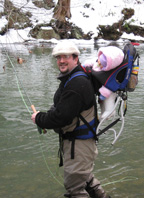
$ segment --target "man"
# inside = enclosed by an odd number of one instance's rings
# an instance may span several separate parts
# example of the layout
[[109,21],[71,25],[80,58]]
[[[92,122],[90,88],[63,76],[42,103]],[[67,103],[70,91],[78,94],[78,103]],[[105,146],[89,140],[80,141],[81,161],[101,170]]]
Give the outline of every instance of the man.
[[61,82],[54,96],[54,104],[52,108],[46,113],[42,112],[37,112],[32,115],[32,119],[39,127],[49,129],[53,129],[58,132],[60,137],[61,143],[61,152],[63,153],[64,175],[64,183],[66,190],[65,197],[74,198],[86,198],[90,196],[92,198],[110,198],[104,191],[101,186],[99,181],[95,179],[92,173],[94,165],[94,161],[96,157],[98,152],[97,150],[95,136],[93,132],[99,122],[95,119],[96,115],[94,105],[95,107],[93,87],[89,78],[84,72],[80,65],[78,56],[80,53],[78,49],[75,44],[69,41],[64,41],[57,44],[57,45],[53,50],[52,54],[57,60],[57,64],[60,71],[60,74],[58,78]]

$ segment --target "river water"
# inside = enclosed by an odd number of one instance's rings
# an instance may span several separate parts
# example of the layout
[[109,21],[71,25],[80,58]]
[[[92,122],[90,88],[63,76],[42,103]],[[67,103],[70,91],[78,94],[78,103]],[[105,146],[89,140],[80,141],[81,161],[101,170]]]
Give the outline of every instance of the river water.
[[[56,78],[59,73],[54,59],[51,55],[53,44],[13,45],[7,45],[0,46],[0,136],[0,198],[56,198],[63,197],[64,190],[63,183],[63,169],[58,167],[59,159],[57,154],[58,148],[58,136],[50,129],[47,134],[39,135],[37,128],[32,122],[30,118],[31,110],[30,103],[34,104],[37,110],[45,111],[48,110],[52,103],[53,95],[59,83]],[[104,134],[100,139],[98,144],[99,154],[95,164],[94,174],[101,182],[107,192],[114,198],[144,198],[144,156],[143,152],[144,148],[144,123],[143,119],[144,115],[144,95],[143,91],[144,83],[144,44],[137,47],[140,54],[140,60],[139,83],[135,91],[128,94],[128,108],[125,119],[124,131],[116,143],[112,146],[111,144],[113,137],[112,133]],[[92,45],[88,45],[80,44],[81,53],[80,60],[82,62],[88,58],[94,57],[97,52],[97,47]],[[17,59],[19,56],[25,60],[23,64],[18,64]]]

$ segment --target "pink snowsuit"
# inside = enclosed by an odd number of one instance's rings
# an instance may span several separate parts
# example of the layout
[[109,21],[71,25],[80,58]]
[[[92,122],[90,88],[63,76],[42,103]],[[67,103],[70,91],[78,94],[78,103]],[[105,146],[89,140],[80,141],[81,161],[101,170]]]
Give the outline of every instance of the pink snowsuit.
[[[108,46],[106,47],[101,47],[98,51],[98,59],[101,54],[104,54],[107,60],[107,62],[106,67],[104,67],[101,69],[98,64],[98,62],[95,62],[93,65],[92,69],[97,72],[100,71],[108,71],[115,68],[121,64],[123,60],[124,56],[124,55],[123,51],[119,48],[114,46]],[[107,98],[108,97],[109,97],[112,92],[112,91],[103,86],[99,89],[100,94]]]

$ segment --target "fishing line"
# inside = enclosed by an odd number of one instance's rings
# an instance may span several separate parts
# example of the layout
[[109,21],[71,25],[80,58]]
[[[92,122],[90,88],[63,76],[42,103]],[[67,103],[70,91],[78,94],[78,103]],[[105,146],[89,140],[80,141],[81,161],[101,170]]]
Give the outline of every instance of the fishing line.
[[110,182],[103,184],[101,185],[104,186],[117,183],[129,181],[135,180],[139,180],[138,179],[137,177],[128,176],[130,177],[125,177],[119,180],[113,181],[114,182]]
[[20,84],[22,88],[31,106],[32,104],[32,103],[28,95],[27,96],[27,92],[26,92],[24,87],[18,76],[14,66],[7,52],[6,53],[6,49],[5,51],[9,61],[12,66],[12,67],[14,70],[14,71],[16,78],[19,92],[21,96],[22,100],[24,103],[24,104],[28,111],[31,116],[32,114],[27,104],[26,103],[21,90],[20,86]]
[[[26,92],[24,87],[23,84],[19,78],[17,74],[17,72],[14,65],[9,56],[7,51],[6,50],[3,45],[1,46],[4,48],[5,52],[6,55],[12,67],[16,77],[16,79],[18,90],[20,94],[22,100],[27,110],[31,117],[32,114],[29,107],[28,106],[25,100],[23,95],[22,91],[23,89],[24,93],[28,100],[32,108],[32,106],[33,106],[31,101],[28,95],[27,96],[27,92]],[[63,185],[54,175],[52,171],[51,171],[49,166],[46,160],[42,147],[42,143],[40,139],[40,135],[39,138],[39,142],[41,151],[43,158],[43,159],[50,174],[54,180],[58,183],[63,186]],[[13,22],[13,17],[12,19],[11,14],[13,10],[12,9],[9,15],[8,20],[8,22],[10,18]],[[15,30],[17,31],[17,35],[19,36],[18,41],[20,37],[24,40],[18,31],[19,30]],[[7,35],[7,41],[9,41],[11,39],[13,40],[13,38],[10,38]],[[39,132],[41,131],[40,128],[38,128]],[[16,48],[15,44],[14,47]],[[11,48],[12,50],[12,47]],[[22,90],[21,89],[22,87]]]
[[[32,105],[32,103],[22,83],[17,74],[17,72],[14,65],[11,60],[7,52],[4,47],[3,47],[5,51],[7,57],[13,69],[14,73],[16,77],[16,79],[18,90],[22,99],[23,102],[26,108],[30,115],[31,116],[32,114],[29,107],[28,106],[24,98],[24,96],[21,89],[21,86],[30,104]],[[50,168],[46,160],[46,158],[44,154],[44,152],[42,148],[42,143],[40,139],[40,135],[39,138],[39,142],[42,155],[44,161],[47,168],[47,169],[52,177],[56,182],[62,186],[64,185],[58,180],[50,169]],[[4,45],[1,42],[2,46]]]
[[[57,180],[57,184],[58,183],[62,186],[64,186],[54,175],[52,171],[50,169],[47,162],[43,151],[42,146],[40,147],[41,149],[42,155],[45,162],[46,166],[48,170],[55,180],[56,182]],[[40,142],[40,139],[39,140]],[[41,142],[40,143],[41,145]]]

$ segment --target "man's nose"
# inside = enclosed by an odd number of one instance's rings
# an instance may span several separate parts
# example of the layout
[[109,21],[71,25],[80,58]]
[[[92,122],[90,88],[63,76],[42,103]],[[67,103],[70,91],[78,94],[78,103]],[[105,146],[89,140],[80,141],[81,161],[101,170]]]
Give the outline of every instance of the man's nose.
[[65,58],[63,57],[61,57],[60,62],[65,62]]

